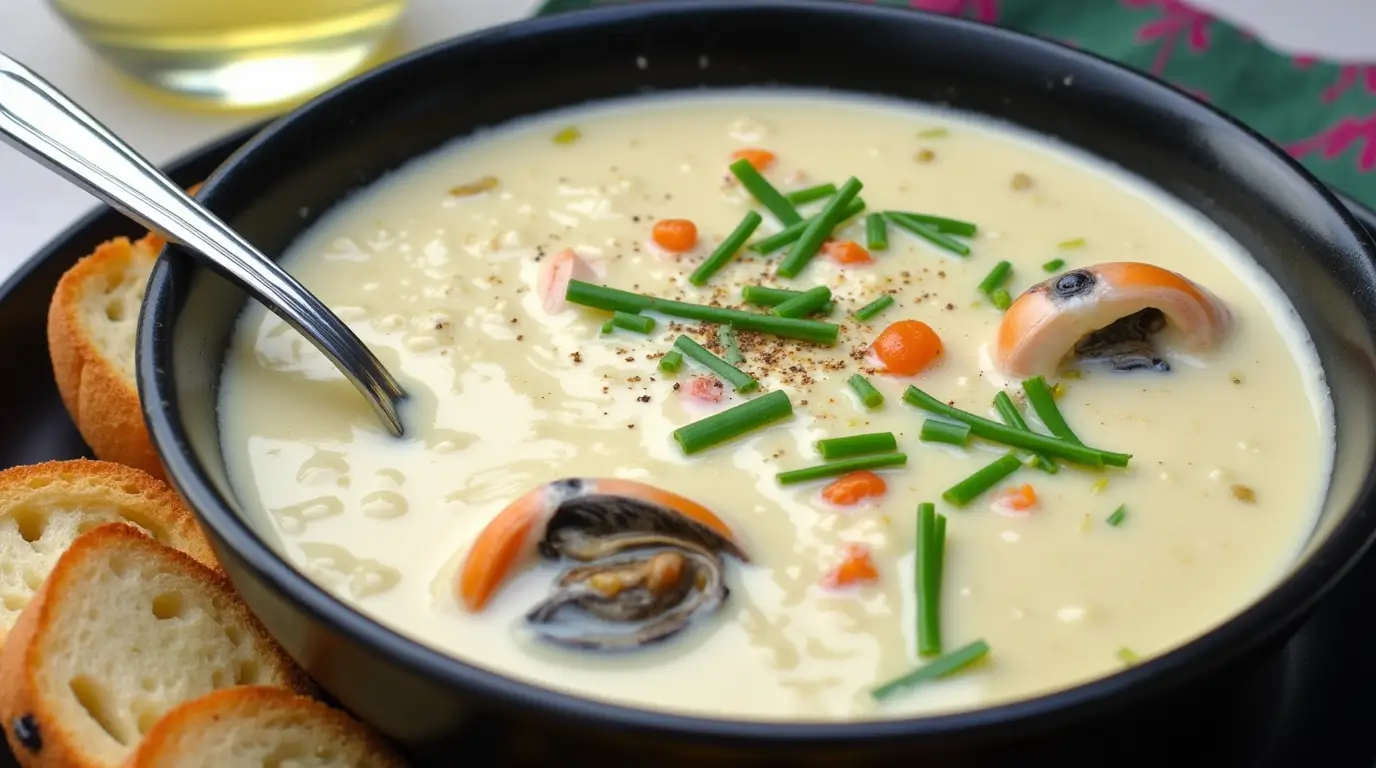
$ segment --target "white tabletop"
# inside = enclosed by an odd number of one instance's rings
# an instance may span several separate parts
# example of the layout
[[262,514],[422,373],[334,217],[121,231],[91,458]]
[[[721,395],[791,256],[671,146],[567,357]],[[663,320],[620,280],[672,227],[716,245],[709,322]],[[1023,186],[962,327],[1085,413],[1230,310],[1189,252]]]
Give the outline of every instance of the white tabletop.
[[[26,64],[65,92],[156,163],[168,160],[209,140],[264,118],[258,114],[197,113],[165,106],[133,92],[61,24],[43,0],[0,0],[0,50]],[[1191,5],[1252,29],[1264,41],[1291,52],[1376,61],[1376,2],[1369,0],[1192,0]],[[0,281],[62,228],[93,205],[93,199],[9,148],[0,144],[0,230],[5,240],[0,252]],[[462,33],[529,15],[539,0],[413,0],[397,31],[402,48],[409,50]]]

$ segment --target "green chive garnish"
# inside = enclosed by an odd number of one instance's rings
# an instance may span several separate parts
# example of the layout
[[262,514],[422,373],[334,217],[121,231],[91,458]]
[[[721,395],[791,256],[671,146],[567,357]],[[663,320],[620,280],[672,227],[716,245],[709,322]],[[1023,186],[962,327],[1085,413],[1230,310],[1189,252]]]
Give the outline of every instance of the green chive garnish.
[[968,424],[975,436],[1012,447],[1046,454],[1084,465],[1096,467],[1106,465],[1118,467],[1127,467],[1132,455],[1091,448],[1053,437],[1015,429],[950,406],[913,386],[909,386],[903,396],[904,401],[928,412]]
[[924,656],[941,654],[940,611],[940,588],[944,555],[945,533],[945,516],[936,514],[934,504],[924,502],[918,505],[917,534],[917,553],[915,557],[917,609],[917,638],[919,655]]
[[870,251],[886,250],[888,246],[887,222],[881,213],[870,213],[866,219],[867,246]]
[[825,286],[817,286],[773,307],[769,313],[775,316],[786,318],[796,318],[803,317],[818,310],[831,300],[831,290]]
[[1115,654],[1118,659],[1126,665],[1130,666],[1135,664],[1140,660],[1137,654],[1129,648],[1123,646]]
[[985,657],[990,651],[988,644],[981,639],[933,660],[921,667],[873,690],[871,694],[874,699],[883,700],[908,687],[922,683],[944,678],[962,670]]
[[876,469],[906,464],[907,457],[906,453],[889,453],[841,460],[802,469],[779,473],[776,477],[779,484],[788,485],[841,475],[856,471]]
[[1001,288],[1011,275],[1012,267],[1011,263],[1007,261],[999,261],[977,287],[981,294],[988,295],[996,289]]
[[1067,264],[1064,258],[1055,258],[1043,264],[1042,268],[1045,272],[1054,273],[1063,268]]
[[827,197],[835,193],[837,189],[833,183],[825,183],[787,193],[785,197],[789,202],[795,205],[801,205]]
[[616,327],[644,334],[650,334],[656,326],[653,318],[647,316],[619,311],[615,311],[610,322]]
[[996,308],[1002,311],[1006,311],[1011,305],[1012,299],[1008,291],[1001,287],[993,290],[989,295],[990,302]]
[[[762,286],[744,286],[741,291],[742,299],[747,303],[759,306],[774,307],[798,296],[802,295],[803,291],[773,288]],[[834,302],[829,301],[820,307],[815,314],[829,314],[834,308]]]
[[897,216],[902,217],[913,223],[920,224],[941,234],[968,237],[975,235],[978,230],[977,225],[971,222],[924,214],[899,211],[885,211],[884,216]]
[[745,361],[740,351],[737,336],[733,327],[728,325],[718,327],[718,338],[723,348],[723,358],[728,364],[737,365]]
[[936,442],[959,446],[964,446],[968,443],[971,432],[970,427],[962,423],[944,421],[930,418],[923,421],[918,439],[925,442]]
[[613,333],[615,325],[612,319],[607,319],[602,325],[600,331],[601,335],[607,335]]
[[792,404],[784,390],[777,390],[742,403],[675,430],[672,436],[685,453],[691,455],[788,417],[792,414]]
[[[1015,405],[1006,392],[1000,391],[994,396],[994,404],[995,408],[1006,425],[1012,428],[1027,432],[1032,432]],[[1034,455],[1037,466],[1050,474],[1055,474],[1059,468],[1056,460],[1044,454],[1036,453]]]
[[963,507],[990,489],[999,482],[1021,468],[1022,463],[1014,453],[1009,452],[950,488],[942,494],[942,498],[957,507]]
[[778,221],[785,226],[795,224],[803,219],[789,201],[761,175],[747,159],[742,158],[730,164],[729,169],[747,191],[762,205],[773,214]]
[[794,278],[798,276],[816,254],[822,245],[842,218],[842,213],[864,186],[856,177],[850,177],[842,186],[817,216],[810,220],[806,228],[777,268],[777,273],[783,277]]
[[676,350],[671,350],[664,355],[659,361],[658,368],[661,372],[671,375],[676,374],[681,366],[682,362],[682,356],[680,352]]
[[1086,240],[1083,238],[1075,238],[1060,242],[1057,247],[1069,250],[1081,248],[1086,245]]
[[818,440],[816,446],[819,453],[827,461],[857,456],[896,451],[897,442],[893,432],[881,432]]
[[896,301],[891,294],[885,294],[857,310],[853,313],[855,318],[863,322],[867,322],[885,310]]
[[[749,246],[749,249],[762,254],[769,254],[798,240],[811,221],[818,216],[814,216],[796,224],[786,227],[779,232],[764,238]],[[865,207],[865,202],[861,198],[856,198],[849,203],[843,211],[838,223],[842,222],[862,212]]]
[[857,373],[848,378],[848,384],[856,394],[864,406],[869,409],[877,408],[882,405],[884,399],[882,394],[861,374]]
[[737,226],[718,246],[707,259],[702,262],[690,275],[689,282],[700,287],[706,284],[709,279],[729,262],[741,248],[762,221],[762,217],[756,211],[749,211]]
[[1051,390],[1040,375],[1023,381],[1022,386],[1028,402],[1039,418],[1051,433],[1062,440],[1078,445],[1083,445],[1082,441],[1076,436],[1064,419],[1057,406]]
[[674,345],[683,355],[707,368],[732,386],[737,393],[748,393],[757,390],[759,385],[755,379],[717,356],[687,336],[681,335],[675,340]]
[[628,312],[655,311],[665,315],[722,325],[732,325],[737,329],[771,334],[783,337],[804,340],[830,346],[836,343],[839,332],[839,325],[804,319],[784,318],[732,309],[695,304],[651,297],[576,280],[570,280],[565,299],[571,303],[609,311],[619,310]]
[[1106,520],[1107,524],[1114,527],[1119,526],[1126,518],[1128,511],[1126,504],[1119,506]]
[[900,213],[886,212],[885,216],[890,222],[899,226],[941,248],[958,255],[964,256],[970,253],[969,247],[958,241],[941,233],[934,227],[916,221]]
[[916,135],[920,138],[941,138],[947,136],[949,132],[945,127],[936,127],[919,131]]
[[555,144],[566,145],[576,142],[581,136],[581,131],[575,127],[570,126],[562,129],[555,134],[552,139]]

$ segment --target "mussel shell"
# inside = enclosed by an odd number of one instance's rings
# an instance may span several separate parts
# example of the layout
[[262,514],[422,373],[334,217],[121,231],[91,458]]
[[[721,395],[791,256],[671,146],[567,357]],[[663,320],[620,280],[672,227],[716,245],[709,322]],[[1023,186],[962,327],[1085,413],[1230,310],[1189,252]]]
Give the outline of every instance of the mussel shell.
[[747,559],[736,545],[707,526],[664,507],[635,498],[603,494],[574,495],[561,503],[547,524],[545,536],[538,548],[541,555],[550,560],[565,556],[586,561],[595,560],[636,545],[631,542],[642,541],[647,546],[662,544],[679,545],[709,553],[734,556],[742,560]]

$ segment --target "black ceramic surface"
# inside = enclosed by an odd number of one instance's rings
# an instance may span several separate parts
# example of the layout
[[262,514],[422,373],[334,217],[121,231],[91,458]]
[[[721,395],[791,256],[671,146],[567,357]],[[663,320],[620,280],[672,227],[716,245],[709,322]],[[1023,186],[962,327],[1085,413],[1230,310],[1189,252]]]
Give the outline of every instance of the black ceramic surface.
[[[1368,508],[1376,433],[1372,319],[1376,317],[1371,240],[1364,230],[1287,157],[1197,102],[1110,63],[1006,31],[938,17],[826,3],[740,6],[698,2],[653,4],[546,18],[480,34],[380,69],[274,125],[214,176],[201,197],[267,253],[279,253],[324,210],[405,160],[473,129],[572,103],[653,90],[777,83],[879,93],[993,115],[1105,156],[1201,210],[1250,251],[1289,291],[1322,355],[1338,415],[1339,456],[1326,509],[1335,530],[1285,584],[1229,624],[1186,647],[1104,680],[1033,701],[951,716],[881,723],[764,725],[685,718],[597,704],[506,680],[437,654],[363,618],[286,567],[235,515],[214,432],[215,389],[228,332],[245,298],[183,257],[159,262],[141,323],[139,377],[152,430],[175,483],[197,509],[239,591],[290,651],[339,699],[406,745],[418,759],[444,765],[481,742],[548,756],[608,754],[662,759],[670,753],[744,762],[890,764],[897,755],[955,765],[1041,762],[1140,763],[1187,757],[1248,765],[1268,742],[1242,735],[1266,732],[1295,700],[1272,692],[1290,689],[1294,670],[1271,659],[1308,610],[1369,542],[1376,512]],[[863,67],[826,53],[866,50]]]

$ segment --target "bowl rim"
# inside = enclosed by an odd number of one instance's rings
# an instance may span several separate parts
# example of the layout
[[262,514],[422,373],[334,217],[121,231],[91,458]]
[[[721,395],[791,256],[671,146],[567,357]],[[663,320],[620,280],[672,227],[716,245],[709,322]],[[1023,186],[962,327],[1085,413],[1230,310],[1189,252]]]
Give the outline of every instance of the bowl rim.
[[[240,558],[247,571],[314,621],[386,657],[392,663],[451,688],[582,725],[650,733],[660,732],[717,742],[833,744],[863,740],[872,743],[972,734],[997,726],[1007,731],[1043,727],[1090,710],[1109,710],[1180,687],[1230,663],[1298,621],[1352,567],[1376,537],[1376,479],[1369,473],[1357,501],[1307,559],[1240,611],[1167,652],[1121,670],[1031,697],[969,710],[902,718],[840,721],[727,719],[648,709],[583,696],[508,677],[427,646],[371,618],[315,584],[276,553],[222,497],[196,459],[177,413],[177,396],[170,356],[174,274],[168,258],[160,258],[150,279],[138,327],[137,379],[148,429],[172,485],[183,495],[201,523]],[[1370,264],[1376,261],[1376,242],[1331,190],[1274,143],[1211,105],[1152,76],[1106,58],[1028,34],[959,18],[908,9],[830,0],[783,0],[766,5],[738,0],[659,0],[527,18],[441,41],[398,58],[343,83],[270,123],[230,156],[203,185],[197,196],[213,209],[217,192],[242,160],[304,120],[323,105],[349,99],[357,84],[400,77],[453,48],[493,43],[656,16],[741,11],[803,12],[956,29],[986,36],[991,43],[1015,44],[1032,55],[1077,59],[1077,65],[1106,76],[1181,113],[1228,131],[1251,151],[1283,162],[1305,194],[1316,194]]]

